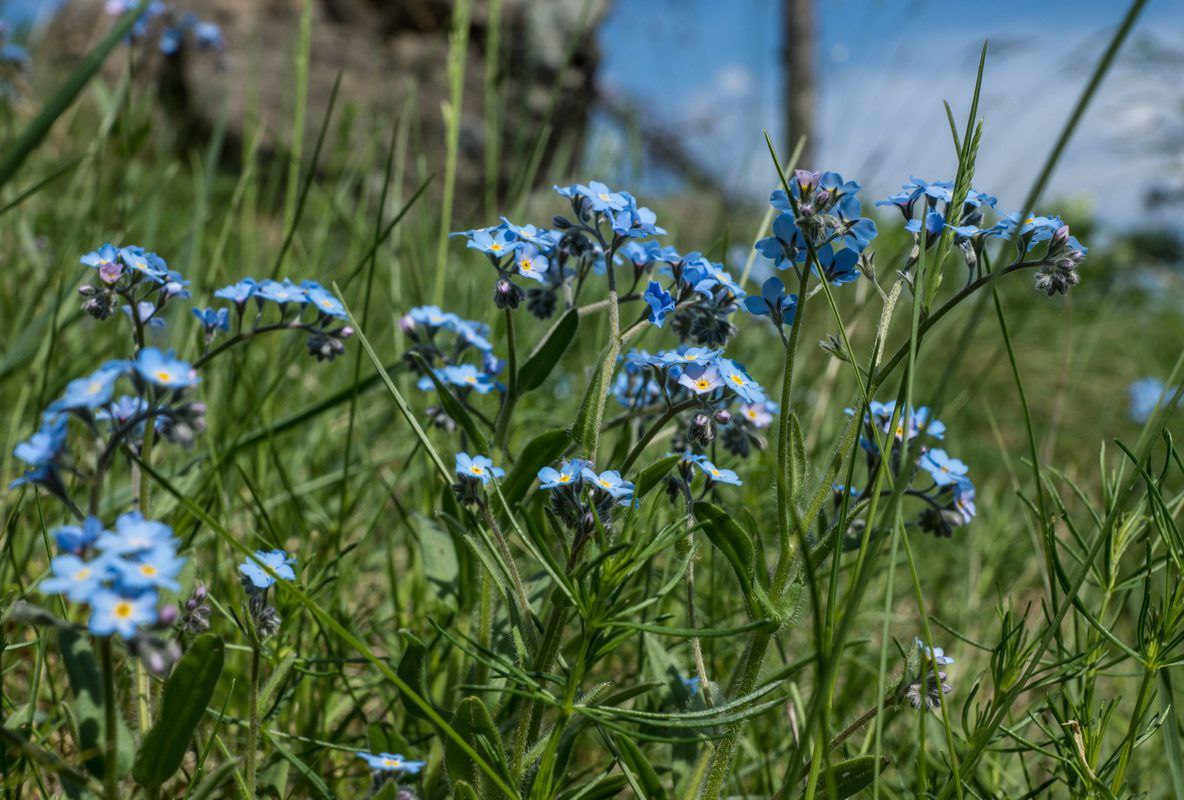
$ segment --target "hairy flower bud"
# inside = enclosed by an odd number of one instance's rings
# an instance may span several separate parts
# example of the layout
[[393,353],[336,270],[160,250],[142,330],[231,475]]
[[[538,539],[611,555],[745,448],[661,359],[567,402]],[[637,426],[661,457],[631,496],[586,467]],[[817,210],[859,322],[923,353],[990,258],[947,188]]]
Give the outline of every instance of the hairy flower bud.
[[526,295],[525,291],[512,282],[506,279],[500,279],[495,283],[494,292],[494,304],[500,310],[510,309],[512,310],[517,308]]

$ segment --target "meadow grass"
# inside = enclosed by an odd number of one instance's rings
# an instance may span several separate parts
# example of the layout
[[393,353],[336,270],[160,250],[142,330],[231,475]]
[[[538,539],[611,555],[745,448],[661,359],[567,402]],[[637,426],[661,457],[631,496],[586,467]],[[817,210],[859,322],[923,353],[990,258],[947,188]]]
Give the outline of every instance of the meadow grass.
[[[169,525],[186,560],[178,600],[204,585],[212,635],[175,634],[187,657],[158,676],[117,637],[85,635],[82,607],[40,592],[68,509],[30,484],[2,493],[2,782],[6,796],[221,796],[606,798],[611,797],[1184,797],[1175,686],[1184,621],[1181,463],[1172,436],[1177,390],[1141,426],[1126,419],[1126,384],[1148,373],[1184,385],[1175,289],[1147,297],[1122,249],[1094,248],[1068,298],[1033,293],[1030,270],[1003,275],[1008,243],[993,244],[970,280],[948,229],[917,252],[896,218],[880,217],[874,275],[837,288],[800,268],[779,273],[800,297],[793,323],[782,328],[738,310],[728,351],[780,404],[763,447],[738,462],[713,445],[706,452],[739,472],[742,486],[714,485],[697,496],[666,479],[694,471],[667,453],[690,414],[627,412],[609,394],[619,355],[631,348],[674,349],[676,336],[647,322],[624,276],[589,274],[575,314],[541,320],[491,303],[491,267],[449,234],[458,159],[459,66],[467,44],[464,25],[454,34],[446,163],[425,164],[411,104],[378,121],[351,114],[337,95],[304,144],[302,99],[291,132],[251,131],[238,172],[221,170],[223,141],[179,155],[147,88],[94,76],[106,48],[120,54],[119,30],[48,99],[43,117],[18,105],[0,160],[0,395],[4,417],[0,470],[6,484],[24,471],[13,453],[71,381],[135,347],[173,347],[193,365],[209,358],[201,324],[177,300],[164,328],[130,342],[124,315],[100,322],[79,310],[78,288],[94,275],[77,259],[107,241],[153,249],[189,280],[195,307],[242,276],[314,278],[340,298],[354,333],[337,359],[317,364],[291,330],[237,337],[201,371],[205,426],[187,448],[151,435],[137,449],[121,448],[90,508],[108,526],[133,507]],[[423,331],[400,321],[409,309],[428,302],[489,326],[495,353],[508,360],[504,400],[416,382],[424,370],[405,354]],[[917,439],[890,445],[901,409],[925,406],[947,423],[944,445],[972,466],[978,515],[943,539],[916,523]],[[491,135],[486,174],[518,164],[509,198],[487,189],[464,224],[548,219],[566,204],[549,190],[533,190],[541,139]],[[538,469],[580,455],[633,481],[638,507],[598,505],[589,523],[566,525],[534,478]],[[716,260],[765,236],[771,218],[710,205],[683,218],[655,203],[669,242]],[[1132,5],[1049,158],[1006,194],[1026,212],[1050,207],[1044,185],[1142,5]],[[955,195],[970,190],[982,111],[972,99],[967,118],[929,136],[956,156]],[[246,594],[239,570],[275,548],[296,556],[295,577],[262,596]],[[453,472],[460,451],[489,456],[509,474],[485,488]],[[793,196],[793,156],[770,147],[769,185]],[[82,499],[95,454],[80,435],[69,493]],[[372,770],[359,751],[426,762],[419,772]],[[897,400],[884,428],[859,426],[872,400]],[[859,440],[894,457],[868,474]],[[552,162],[546,183],[564,184],[577,165]],[[956,660],[946,665],[913,643],[918,637]],[[430,425],[442,405],[455,429]],[[831,488],[868,483],[857,498]],[[307,90],[307,56],[294,90]],[[821,258],[808,239],[805,264]]]

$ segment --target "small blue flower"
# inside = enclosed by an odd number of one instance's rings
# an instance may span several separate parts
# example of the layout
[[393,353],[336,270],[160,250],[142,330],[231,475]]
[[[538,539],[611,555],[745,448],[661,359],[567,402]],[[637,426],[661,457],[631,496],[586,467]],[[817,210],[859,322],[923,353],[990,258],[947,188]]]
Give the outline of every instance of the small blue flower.
[[444,328],[453,329],[460,320],[455,313],[442,311],[437,305],[414,307],[408,311],[407,316],[415,323],[431,328]]
[[225,308],[216,309],[212,308],[201,309],[192,307],[191,311],[200,322],[207,333],[211,333],[218,330],[229,331],[229,310]]
[[691,677],[680,677],[681,682],[692,697],[698,694],[702,680],[696,676]]
[[489,484],[493,478],[500,478],[504,476],[504,470],[495,466],[490,458],[481,455],[471,456],[464,452],[456,453],[455,472],[464,479],[477,480],[484,484]]
[[247,277],[236,283],[220,288],[213,293],[215,297],[233,302],[241,309],[245,304],[255,293],[258,289],[258,285],[254,279]]
[[[925,217],[925,226],[927,234],[934,235],[940,233],[946,224],[946,220],[942,214],[935,210],[929,210]],[[905,229],[915,234],[920,234],[922,222],[918,219],[911,219],[906,224]]]
[[93,593],[88,601],[91,608],[91,614],[88,625],[90,632],[97,636],[107,636],[117,634],[126,639],[134,638],[139,626],[152,624],[157,620],[156,595],[150,592],[133,597],[126,597],[107,590],[100,590]]
[[954,508],[961,516],[964,524],[969,524],[976,515],[977,511],[975,504],[976,493],[974,485],[969,479],[962,477],[954,484],[953,496]]
[[587,186],[579,185],[575,187],[577,193],[587,199],[592,210],[601,212],[612,211],[620,211],[626,209],[629,204],[629,199],[622,193],[613,192],[603,183],[591,180]]
[[264,590],[276,583],[278,579],[295,582],[296,576],[293,567],[296,563],[296,558],[279,549],[268,551],[255,551],[253,559],[249,558],[237,567],[245,585],[250,589]]
[[45,579],[38,587],[40,591],[46,594],[64,594],[72,603],[88,603],[97,591],[102,590],[104,582],[110,577],[110,559],[101,557],[89,562],[85,561],[73,554],[55,556],[51,562],[52,577]]
[[925,656],[939,666],[945,666],[956,662],[952,657],[945,656],[944,651],[941,647],[930,647],[918,638],[915,638],[915,644]]
[[589,466],[585,466],[581,472],[582,478],[598,489],[619,500],[631,498],[635,488],[632,482],[624,480],[618,471],[608,470],[598,474]]
[[549,267],[549,261],[534,244],[524,244],[515,251],[515,261],[518,274],[541,283],[546,281],[546,273]]
[[758,401],[751,403],[745,403],[740,406],[740,413],[752,426],[758,429],[762,429],[769,426],[772,421],[772,413],[775,409],[769,407],[776,405],[766,401],[762,402]]
[[858,268],[859,253],[851,248],[843,248],[836,253],[831,245],[827,244],[817,251],[817,260],[827,281],[835,286],[839,286],[856,281],[861,274]]
[[583,470],[592,465],[588,461],[577,459],[563,462],[558,469],[549,466],[541,469],[537,474],[541,489],[550,489],[577,484],[580,482]]
[[735,471],[728,469],[721,469],[711,462],[704,458],[695,463],[712,482],[738,486],[742,485],[742,482]]
[[49,406],[51,411],[79,410],[84,409],[94,410],[106,404],[111,400],[116,383],[128,370],[128,361],[109,361],[90,376],[74,380],[68,384],[62,397]]
[[419,773],[425,765],[426,761],[408,761],[400,754],[381,753],[374,755],[361,750],[357,755],[366,762],[374,771],[414,774]]
[[100,248],[81,257],[80,261],[82,264],[97,270],[102,281],[109,284],[117,282],[122,274],[123,267],[119,259],[119,251],[110,244],[103,244]]
[[34,468],[46,466],[55,461],[65,445],[67,434],[67,416],[48,410],[43,416],[41,428],[27,440],[17,445],[14,450],[14,456]]
[[344,319],[348,316],[343,305],[334,294],[315,281],[307,280],[302,282],[301,287],[305,290],[308,302],[321,314],[331,317]]
[[173,547],[172,529],[167,525],[158,521],[145,519],[139,511],[130,511],[117,518],[114,532],[104,530],[95,541],[95,546],[105,553],[117,556],[130,556],[160,549]]
[[445,382],[462,388],[475,390],[479,394],[487,394],[497,388],[496,384],[488,374],[480,371],[474,366],[469,364],[465,364],[457,366],[446,366],[438,373]]
[[644,300],[649,305],[648,319],[659,328],[663,326],[665,317],[675,309],[675,302],[673,297],[656,281],[651,280],[644,294]]
[[1131,383],[1127,390],[1130,402],[1129,409],[1130,416],[1135,422],[1144,423],[1148,421],[1156,410],[1168,397],[1167,388],[1163,381],[1156,378],[1145,378]]
[[619,236],[633,239],[664,235],[667,231],[656,225],[656,215],[648,208],[638,206],[634,197],[626,192],[619,192],[627,200],[627,207],[621,210],[609,213],[610,228]]
[[949,457],[943,449],[930,449],[920,459],[917,464],[929,473],[938,486],[948,486],[953,484],[968,473],[968,466],[960,460]]
[[118,558],[111,560],[111,565],[118,579],[121,588],[131,593],[160,588],[175,591],[181,587],[175,579],[180,572],[186,559],[177,555],[172,545],[168,544],[148,551],[142,554],[134,561]]
[[489,330],[487,326],[474,322],[455,318],[451,324],[451,328],[457,335],[462,342],[475,348],[483,353],[492,352],[493,345],[487,338]]
[[720,369],[713,364],[708,366],[696,365],[688,365],[683,373],[678,379],[679,384],[689,389],[696,395],[701,395],[709,393],[723,385]]
[[765,394],[761,386],[755,381],[751,377],[743,366],[729,359],[720,358],[717,363],[723,384],[732,391],[746,403],[757,403],[765,400]]
[[157,254],[146,251],[141,247],[134,246],[120,248],[118,255],[120,260],[124,266],[134,271],[141,273],[157,283],[163,283],[168,276],[169,272],[166,262]]
[[201,381],[195,370],[186,362],[175,358],[172,351],[164,352],[154,348],[143,348],[137,355],[134,363],[136,372],[146,381],[154,385],[169,389],[183,389],[195,386]]
[[69,553],[80,554],[88,547],[94,543],[101,534],[106,532],[102,521],[94,515],[86,518],[81,526],[62,526],[56,529],[54,533],[55,544],[59,550]]
[[744,299],[744,307],[750,313],[756,316],[769,316],[774,322],[783,325],[792,324],[795,316],[798,299],[796,294],[786,294],[784,283],[774,275],[762,284],[761,296],[749,296]]
[[499,258],[513,252],[523,244],[518,237],[506,224],[501,225],[450,234],[454,236],[463,236],[468,239],[467,246],[494,257]]
[[292,303],[301,305],[308,302],[307,292],[287,279],[282,282],[268,279],[257,284],[254,296],[258,301],[270,301],[282,306]]
[[722,351],[718,349],[710,349],[702,347],[691,347],[687,348],[681,348],[677,351],[667,351],[660,354],[659,358],[661,363],[668,366],[683,366],[691,364],[710,365],[718,359]]
[[755,247],[763,256],[771,260],[776,268],[783,269],[790,265],[804,261],[806,254],[803,238],[792,213],[781,213],[774,221],[772,228],[772,236],[763,238],[756,242]]

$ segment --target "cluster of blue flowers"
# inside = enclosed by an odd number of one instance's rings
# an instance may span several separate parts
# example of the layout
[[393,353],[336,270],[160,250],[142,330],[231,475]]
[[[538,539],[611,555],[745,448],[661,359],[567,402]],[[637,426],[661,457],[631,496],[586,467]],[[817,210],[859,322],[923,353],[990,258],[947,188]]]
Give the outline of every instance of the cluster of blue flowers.
[[117,635],[125,639],[134,639],[142,630],[170,626],[171,620],[160,616],[158,609],[159,591],[176,591],[180,588],[177,578],[185,562],[177,553],[178,541],[165,523],[146,519],[137,510],[123,514],[116,521],[114,531],[106,530],[101,520],[91,515],[78,526],[63,526],[53,533],[60,554],[51,559],[51,576],[38,586],[43,593],[64,595],[71,602],[90,606],[88,629],[97,636]]
[[[847,181],[839,173],[796,170],[788,192],[780,188],[770,195],[770,205],[779,212],[773,221],[771,235],[757,241],[755,249],[779,271],[807,262],[812,248],[811,271],[835,287],[855,282],[870,266],[863,253],[877,233],[874,221],[861,216],[862,206],[857,196],[861,186],[856,181]],[[763,283],[760,296],[745,297],[744,306],[751,315],[769,317],[778,328],[794,323],[799,299],[796,294],[787,293],[784,282],[774,274]]]
[[[187,399],[186,391],[198,385],[200,378],[190,364],[175,357],[173,353],[145,347],[133,359],[108,361],[89,376],[71,381],[60,398],[51,403],[43,414],[40,428],[33,436],[17,445],[13,454],[28,466],[25,473],[10,485],[11,489],[27,483],[39,484],[68,503],[62,476],[63,472],[77,472],[67,449],[68,420],[74,416],[88,429],[102,431],[110,442],[127,441],[134,447],[143,434],[146,421],[152,417],[156,431],[172,442],[189,445],[205,427],[205,405]],[[114,396],[118,380],[127,378],[137,394]]]
[[[462,319],[452,312],[445,312],[436,306],[420,306],[412,309],[400,319],[400,327],[413,343],[406,358],[409,367],[421,376],[416,385],[423,391],[434,391],[435,384],[424,370],[425,363],[437,380],[453,388],[462,399],[474,392],[480,395],[504,391],[505,387],[497,378],[506,365],[493,354],[493,347],[488,338],[490,331],[486,324]],[[431,416],[435,424],[448,429],[452,429],[453,423],[441,409],[433,409]],[[461,359],[471,352],[480,359],[480,364],[464,363]],[[437,338],[442,330],[453,337],[450,343]]]
[[[328,326],[346,316],[343,306],[319,284],[245,280],[217,291],[217,296],[230,300],[238,316],[237,334],[214,351],[209,348],[216,333],[229,330],[229,308],[194,311],[206,330],[206,353],[192,363],[146,343],[147,330],[165,326],[163,313],[171,301],[191,297],[187,281],[158,255],[138,247],[105,245],[80,259],[96,276],[81,288],[86,313],[99,320],[109,319],[120,306],[131,322],[132,356],[104,361],[92,374],[68,382],[61,396],[45,408],[38,431],[15,447],[15,455],[27,468],[10,486],[35,485],[58,497],[83,523],[56,531],[60,554],[52,560],[52,576],[40,585],[43,592],[63,594],[90,607],[89,629],[98,636],[120,635],[150,668],[161,672],[180,654],[176,640],[153,633],[173,626],[178,608],[157,609],[158,591],[178,589],[177,577],[184,562],[170,528],[133,511],[118,517],[114,532],[106,531],[97,517],[108,471],[122,451],[138,458],[149,429],[166,441],[188,446],[205,427],[206,406],[191,396],[202,380],[198,369],[219,352],[264,330],[298,329],[339,342],[353,333],[348,328],[332,329]],[[278,616],[262,599],[274,576],[292,579],[291,559],[278,552],[260,555],[268,568],[249,563],[239,569],[252,589],[252,614],[264,635],[278,627]],[[195,633],[209,626],[205,590],[200,588],[184,605],[180,629]],[[84,514],[71,497],[68,478],[89,486],[89,515]],[[87,433],[85,452],[75,459],[69,447],[71,419]],[[267,303],[280,307],[280,323],[260,324]],[[255,323],[245,332],[244,317],[249,303],[255,303]],[[315,320],[302,320],[305,308],[315,308]]]
[[[913,451],[918,454],[916,464],[932,481],[932,485],[924,488],[910,487],[908,495],[924,500],[926,504],[917,521],[922,530],[940,537],[951,537],[954,528],[970,523],[976,514],[974,483],[968,478],[969,468],[964,462],[951,456],[943,449],[929,446],[929,441],[945,439],[946,425],[933,417],[928,408],[905,409],[897,415],[895,402],[881,403],[873,400],[863,421],[864,428],[860,442],[867,454],[869,479],[885,464],[878,442],[879,434],[887,438],[891,464],[897,463],[904,443],[918,440]],[[852,496],[862,496],[857,490],[851,490]],[[836,487],[841,497],[844,487]],[[855,411],[849,408],[845,410],[850,416]]]
[[596,471],[594,464],[588,460],[575,459],[563,462],[557,467],[543,467],[537,475],[541,489],[548,493],[551,511],[575,536],[571,546],[573,558],[587,538],[591,536],[598,526],[611,526],[615,507],[636,505],[635,484],[623,478],[618,470]]
[[[1064,294],[1079,282],[1078,268],[1088,251],[1070,232],[1068,226],[1058,216],[1030,216],[1021,222],[1019,213],[996,214],[997,220],[992,225],[985,225],[984,216],[987,209],[996,210],[997,197],[970,188],[959,209],[954,207],[954,183],[950,181],[929,182],[911,175],[898,194],[877,202],[876,206],[888,206],[898,208],[906,221],[905,227],[917,237],[920,246],[931,247],[946,228],[952,230],[954,238],[973,274],[986,239],[999,238],[1015,241],[1018,252],[1017,264],[1039,268],[1035,278],[1036,287],[1049,295]],[[1030,255],[1042,243],[1047,243],[1043,250],[1034,257]]]
[[[282,281],[267,279],[260,281],[248,277],[214,291],[214,297],[232,302],[237,318],[236,330],[243,331],[252,300],[255,311],[249,332],[255,334],[268,330],[290,329],[308,332],[307,346],[309,354],[318,361],[331,361],[344,352],[345,343],[354,333],[353,328],[342,322],[348,318],[345,307],[330,290],[313,280],[305,280],[297,285],[287,278]],[[219,333],[231,330],[229,309],[196,309],[192,312],[202,324],[208,349]],[[280,313],[279,322],[268,322],[263,315],[267,306],[274,306]]]
[[[715,440],[718,429],[723,429],[722,441],[726,449],[742,457],[748,455],[754,446],[762,450],[765,442],[758,432],[768,426],[777,408],[742,364],[723,356],[722,350],[685,346],[652,354],[644,350],[632,351],[623,357],[624,369],[614,380],[612,392],[617,401],[643,421],[681,403],[688,406],[690,422],[675,443],[675,449],[682,451],[690,446],[705,447]],[[730,406],[739,403],[739,413],[733,413]]]
[[[131,41],[137,43],[148,41],[155,38],[160,53],[166,56],[176,55],[190,37],[198,50],[221,52],[225,46],[221,30],[217,24],[199,19],[192,11],[178,14],[164,0],[154,0],[136,20],[130,33]],[[135,9],[138,4],[135,0],[106,0],[105,9],[110,16],[121,16]]]
[[[499,309],[516,309],[525,299],[528,309],[541,319],[553,315],[562,295],[566,307],[572,307],[590,274],[607,274],[611,286],[615,287],[616,269],[631,266],[631,286],[619,295],[626,300],[643,300],[646,319],[661,328],[671,317],[680,339],[707,346],[722,346],[736,331],[729,318],[745,294],[723,267],[698,253],[680,255],[675,249],[652,240],[666,233],[656,222],[656,216],[628,192],[612,190],[600,182],[554,188],[571,203],[572,217],[555,216],[553,230],[515,224],[505,219],[495,226],[454,233],[467,239],[467,246],[486,255],[497,272],[493,299]],[[536,284],[526,291],[514,281],[520,277]],[[665,286],[655,276],[669,277]],[[638,292],[647,276],[645,288]]]

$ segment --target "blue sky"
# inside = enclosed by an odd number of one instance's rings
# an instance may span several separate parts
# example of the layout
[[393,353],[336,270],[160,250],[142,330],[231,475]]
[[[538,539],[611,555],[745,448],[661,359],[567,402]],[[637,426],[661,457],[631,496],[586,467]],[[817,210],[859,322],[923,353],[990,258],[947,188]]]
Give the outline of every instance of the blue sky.
[[[976,184],[999,195],[1004,207],[1021,202],[1127,4],[1110,0],[996,0],[988,4],[918,0],[819,0],[821,102],[820,168],[834,169],[862,181],[876,197],[890,192],[912,172],[927,178],[951,177],[955,161],[941,100],[949,100],[959,121],[965,119],[982,39],[991,40],[981,108],[986,121]],[[761,195],[771,182],[771,170],[761,135],[766,127],[780,141],[780,0],[618,0],[600,38],[605,61],[601,84],[609,91],[640,102],[667,127],[677,129],[707,165],[739,189]],[[1139,70],[1129,58],[1110,73],[1055,176],[1048,196],[1074,197],[1123,221],[1142,215],[1141,194],[1152,181],[1172,172],[1184,179],[1184,161],[1155,152],[1150,140],[1168,125],[1181,126],[1183,74]],[[1184,2],[1151,0],[1129,42],[1144,38],[1184,48]]]

